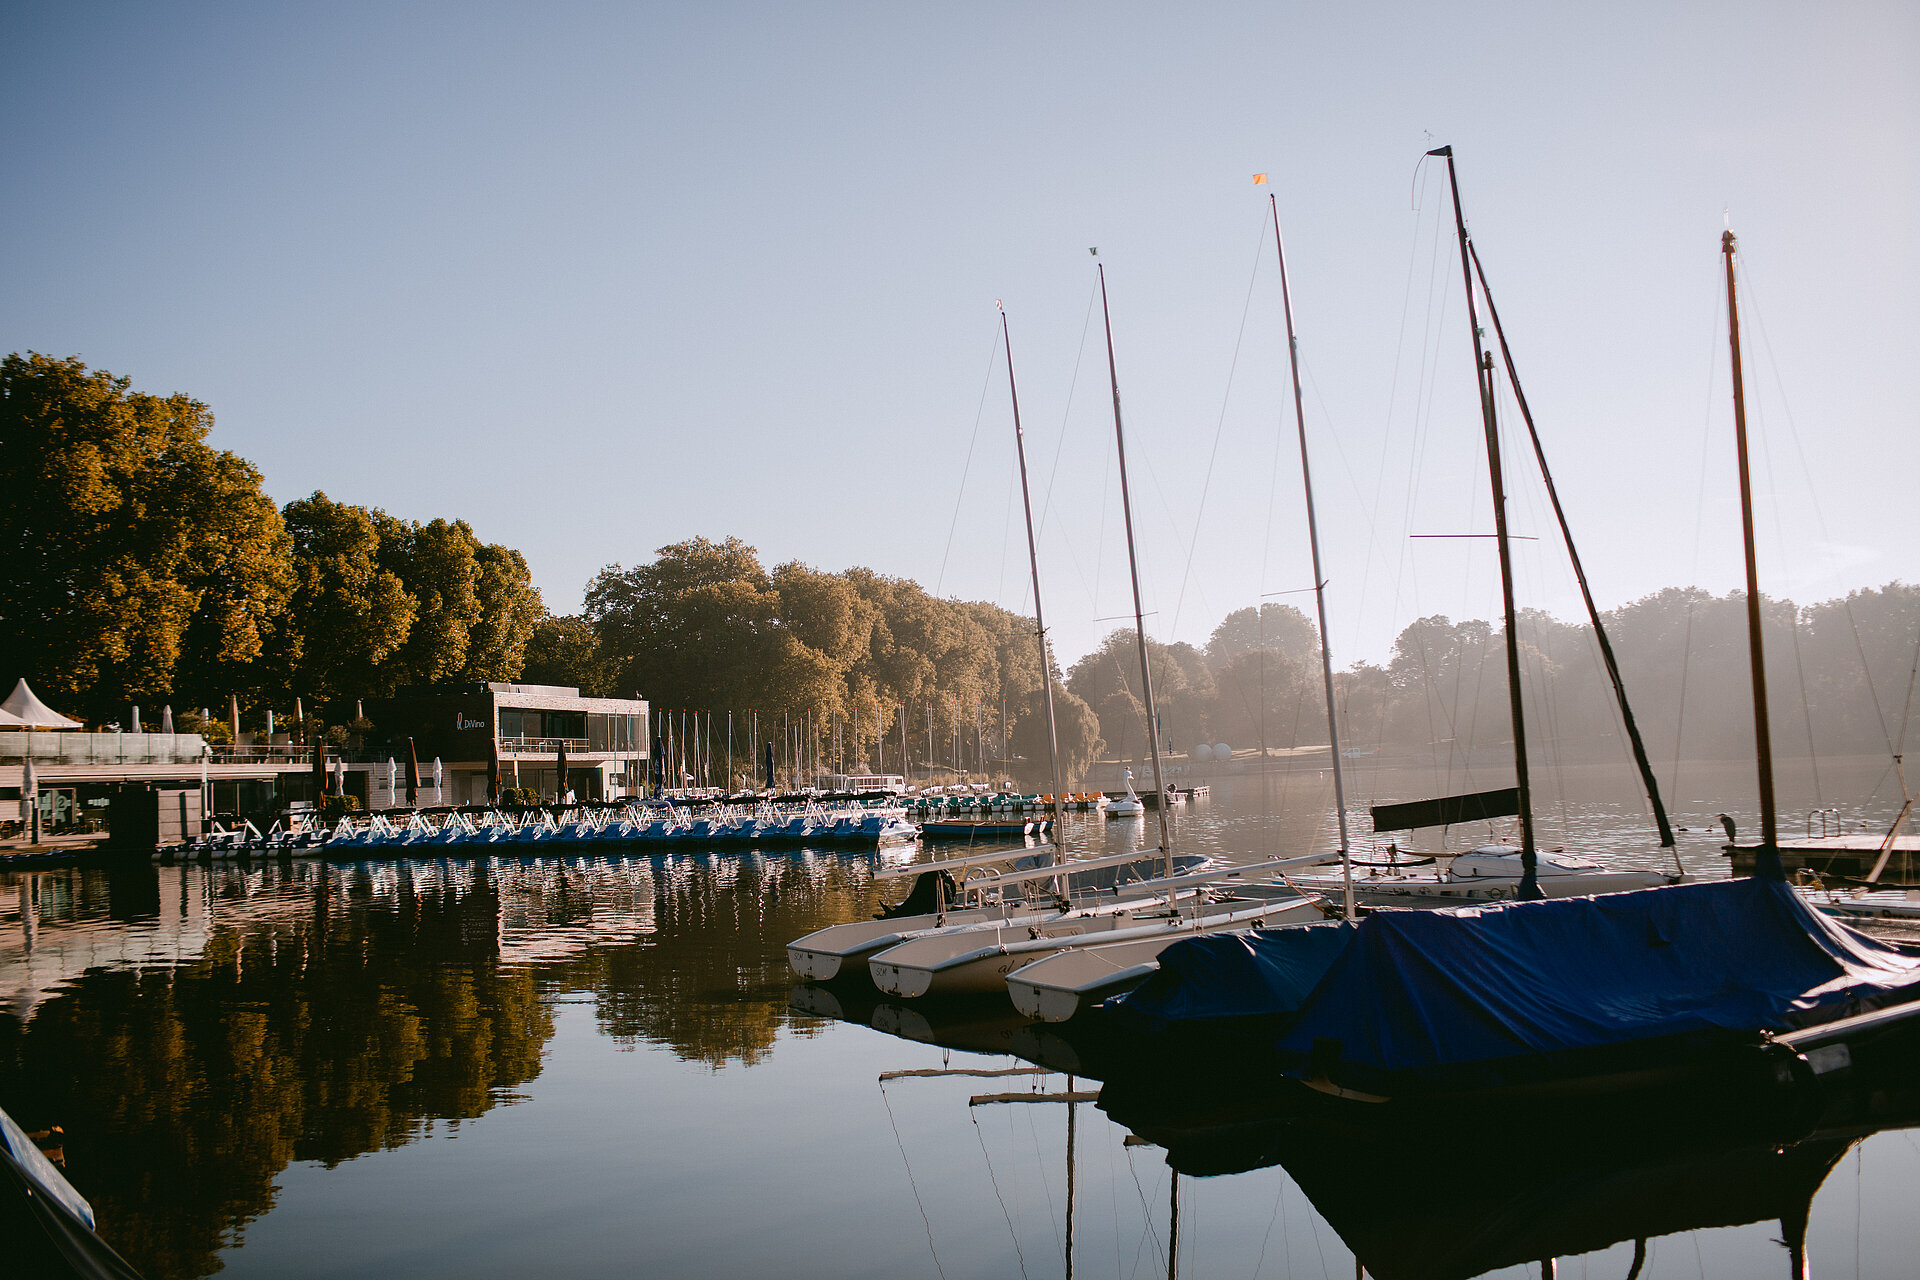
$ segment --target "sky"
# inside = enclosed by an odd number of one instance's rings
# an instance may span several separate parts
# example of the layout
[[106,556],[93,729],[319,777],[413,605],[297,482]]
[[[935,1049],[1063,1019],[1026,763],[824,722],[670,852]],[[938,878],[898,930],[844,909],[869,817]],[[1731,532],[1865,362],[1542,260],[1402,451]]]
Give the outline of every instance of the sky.
[[[998,305],[1008,314],[1040,527],[1043,599],[1057,651],[1069,663],[1132,613],[1095,264],[1105,265],[1149,633],[1202,645],[1225,612],[1264,600],[1310,606],[1310,567],[1268,195],[1276,197],[1288,255],[1335,663],[1386,660],[1397,631],[1420,616],[1497,617],[1494,545],[1493,527],[1446,170],[1423,153],[1452,145],[1464,209],[1599,604],[1608,608],[1674,585],[1726,592],[1742,582],[1720,233],[1738,234],[1763,590],[1807,603],[1920,574],[1915,508],[1920,194],[1920,8],[1909,4],[974,4],[126,5],[16,2],[1,8],[0,349],[77,356],[152,393],[186,392],[214,410],[214,444],[252,459],[279,502],[317,491],[412,519],[455,518],[525,554],[550,609],[575,612],[592,575],[688,538],[740,536],[772,564],[867,568],[1031,612]],[[1581,605],[1509,394],[1501,399],[1520,606],[1573,617]]]

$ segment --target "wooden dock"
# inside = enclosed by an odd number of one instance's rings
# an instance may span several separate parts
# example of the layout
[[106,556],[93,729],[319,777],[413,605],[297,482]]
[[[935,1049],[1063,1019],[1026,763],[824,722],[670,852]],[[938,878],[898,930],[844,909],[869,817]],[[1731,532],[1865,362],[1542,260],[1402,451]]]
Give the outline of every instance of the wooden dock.
[[[1803,869],[1819,874],[1861,879],[1871,873],[1887,837],[1869,832],[1779,839],[1778,846],[1784,868],[1789,876]],[[1881,878],[1895,884],[1913,884],[1915,867],[1920,867],[1920,836],[1902,835],[1894,840],[1892,853]],[[1753,875],[1759,844],[1724,844],[1723,851],[1732,861],[1733,875]]]

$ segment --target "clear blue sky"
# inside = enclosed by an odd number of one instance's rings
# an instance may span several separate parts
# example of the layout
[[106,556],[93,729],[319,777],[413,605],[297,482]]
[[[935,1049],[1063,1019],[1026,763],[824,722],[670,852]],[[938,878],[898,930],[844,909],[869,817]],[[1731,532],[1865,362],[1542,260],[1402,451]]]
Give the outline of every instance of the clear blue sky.
[[[1057,643],[1069,661],[1128,609],[1098,320],[1082,348],[1096,244],[1108,268],[1154,634],[1202,642],[1224,611],[1309,584],[1263,192],[1249,176],[1266,170],[1281,201],[1305,361],[1338,662],[1384,656],[1398,628],[1420,615],[1495,616],[1492,546],[1406,537],[1491,527],[1441,170],[1418,163],[1428,146],[1455,146],[1467,210],[1603,605],[1692,582],[1723,592],[1740,581],[1717,241],[1728,210],[1748,261],[1766,588],[1806,602],[1920,572],[1915,510],[1920,194],[1920,10],[1911,4],[1379,5],[125,5],[16,2],[0,13],[0,116],[7,120],[0,345],[84,358],[154,392],[187,391],[216,411],[216,443],[253,459],[280,501],[316,490],[412,518],[466,517],[483,538],[522,548],[552,609],[574,610],[592,573],[693,535],[741,535],[773,562],[868,566],[962,596],[1027,608],[994,300],[1010,312],[1037,487],[1051,496],[1041,554]],[[1515,492],[1524,603],[1570,616],[1578,607],[1535,483]]]

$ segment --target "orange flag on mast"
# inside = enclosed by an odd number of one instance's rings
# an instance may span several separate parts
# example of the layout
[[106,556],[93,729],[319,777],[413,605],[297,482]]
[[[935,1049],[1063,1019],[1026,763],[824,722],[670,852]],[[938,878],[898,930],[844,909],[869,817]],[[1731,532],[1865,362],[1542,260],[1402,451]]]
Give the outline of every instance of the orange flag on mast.
[[1267,173],[1258,173],[1252,176],[1254,185],[1267,185]]

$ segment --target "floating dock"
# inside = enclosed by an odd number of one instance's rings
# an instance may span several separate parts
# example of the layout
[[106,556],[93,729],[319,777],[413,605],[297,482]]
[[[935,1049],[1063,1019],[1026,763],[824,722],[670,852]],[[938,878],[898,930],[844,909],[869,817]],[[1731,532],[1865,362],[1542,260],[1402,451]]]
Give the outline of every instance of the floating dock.
[[[1886,835],[1864,832],[1778,839],[1777,844],[1784,869],[1790,877],[1801,869],[1819,875],[1863,880],[1873,869],[1888,841]],[[1900,884],[1914,884],[1913,871],[1920,866],[1920,836],[1900,836],[1893,839],[1889,858],[1881,878]],[[1755,873],[1759,844],[1727,843],[1722,852],[1731,859],[1731,872],[1738,877]]]

